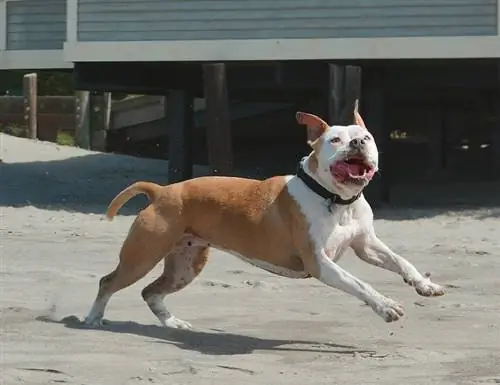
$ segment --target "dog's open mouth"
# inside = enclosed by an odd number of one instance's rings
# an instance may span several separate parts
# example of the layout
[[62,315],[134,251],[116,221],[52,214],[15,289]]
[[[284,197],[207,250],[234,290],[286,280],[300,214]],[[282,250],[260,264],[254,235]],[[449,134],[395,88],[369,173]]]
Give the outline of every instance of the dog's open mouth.
[[366,160],[366,158],[362,156],[348,156],[342,160],[335,162],[331,167],[332,176],[339,182],[344,183],[349,183],[362,184],[372,179],[375,172],[374,166]]

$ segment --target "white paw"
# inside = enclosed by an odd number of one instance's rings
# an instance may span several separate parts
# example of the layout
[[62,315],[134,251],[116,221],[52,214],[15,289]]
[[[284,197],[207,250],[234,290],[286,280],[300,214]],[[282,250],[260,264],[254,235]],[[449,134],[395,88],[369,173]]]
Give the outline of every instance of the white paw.
[[94,328],[99,328],[103,326],[103,321],[102,317],[95,317],[87,316],[83,322],[86,326]]
[[393,300],[389,298],[384,298],[375,304],[374,308],[375,312],[387,322],[393,322],[399,320],[404,314],[404,310],[402,306]]
[[164,326],[171,328],[182,329],[192,329],[192,325],[189,323],[173,316],[170,316],[169,318],[164,321]]
[[423,279],[415,284],[415,289],[419,295],[427,297],[441,296],[445,294],[445,288],[442,286],[438,284],[434,283],[430,281],[430,277],[429,279],[428,276]]

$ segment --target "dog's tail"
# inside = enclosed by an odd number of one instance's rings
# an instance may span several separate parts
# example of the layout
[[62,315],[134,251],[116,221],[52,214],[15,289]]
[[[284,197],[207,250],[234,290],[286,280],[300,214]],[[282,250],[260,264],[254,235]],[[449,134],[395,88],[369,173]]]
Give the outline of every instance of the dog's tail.
[[162,187],[160,185],[150,182],[139,181],[133,184],[126,188],[117,195],[110,203],[107,210],[106,214],[107,218],[111,221],[117,213],[122,206],[129,200],[135,196],[139,194],[146,194],[150,202],[154,202],[158,194],[158,190]]

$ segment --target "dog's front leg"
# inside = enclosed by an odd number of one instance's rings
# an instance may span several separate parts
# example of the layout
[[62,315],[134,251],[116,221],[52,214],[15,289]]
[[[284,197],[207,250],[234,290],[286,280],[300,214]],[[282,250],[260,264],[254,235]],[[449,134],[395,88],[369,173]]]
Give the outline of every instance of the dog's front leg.
[[351,246],[358,257],[371,264],[396,273],[402,276],[403,280],[410,285],[415,287],[417,293],[423,296],[438,296],[442,295],[446,292],[443,287],[430,281],[429,274],[423,275],[408,261],[394,252],[378,238],[374,232],[370,232],[361,236],[353,242]]
[[367,304],[379,315],[387,322],[395,321],[405,314],[401,305],[377,292],[373,287],[357,278],[342,268],[328,257],[324,249],[321,249],[320,255],[317,256],[319,270],[317,279],[329,286],[340,290],[356,297]]

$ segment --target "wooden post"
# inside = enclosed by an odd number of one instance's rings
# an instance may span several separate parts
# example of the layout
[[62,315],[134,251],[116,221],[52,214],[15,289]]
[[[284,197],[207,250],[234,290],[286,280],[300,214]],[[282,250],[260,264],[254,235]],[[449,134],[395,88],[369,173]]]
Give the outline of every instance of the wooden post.
[[103,129],[107,132],[110,128],[111,113],[112,105],[112,93],[110,92],[104,92],[103,101]]
[[76,91],[76,98],[75,102],[76,106],[76,122],[75,141],[78,147],[86,149],[91,149],[91,116],[90,95],[89,91]]
[[28,131],[28,137],[32,139],[37,139],[38,135],[37,134],[37,73],[31,73],[24,75],[23,80],[24,111],[24,118]]
[[90,95],[91,115],[90,123],[91,143],[91,149],[98,151],[106,151],[106,138],[110,123],[111,97],[111,93],[93,93]]
[[355,66],[345,66],[344,83],[344,103],[342,111],[341,110],[340,120],[343,125],[350,125],[354,123],[354,111],[356,100],[361,100],[361,67]]
[[193,165],[192,158],[192,133],[194,125],[194,119],[193,106],[194,98],[186,92],[177,90],[170,91],[165,101],[165,114],[169,134],[168,138],[169,144],[168,184],[171,184],[192,178],[192,169]]
[[329,64],[329,77],[327,97],[327,116],[329,124],[335,124],[348,125],[353,124],[353,116],[355,101],[360,99],[361,87],[361,68],[356,66],[346,66]]
[[231,130],[227,90],[225,64],[223,63],[217,63],[213,64],[203,64],[204,89],[204,93],[206,105],[206,120],[207,134],[208,156],[210,166],[213,174],[230,175],[233,171],[233,156]]
[[329,73],[327,97],[326,103],[327,103],[327,119],[328,125],[341,124],[341,115],[344,107],[345,73],[345,66],[342,66],[334,64],[328,64],[329,69]]
[[360,102],[360,113],[364,120],[368,128],[376,140],[379,152],[379,169],[382,170],[380,174],[376,175],[365,190],[365,194],[368,200],[376,206],[383,202],[388,203],[390,198],[390,178],[388,153],[389,135],[389,128],[386,123],[387,122],[385,109],[386,99],[386,95],[384,91],[383,74],[380,69],[368,69],[363,72],[371,77],[366,79],[369,76],[363,76],[362,90],[363,98]]

